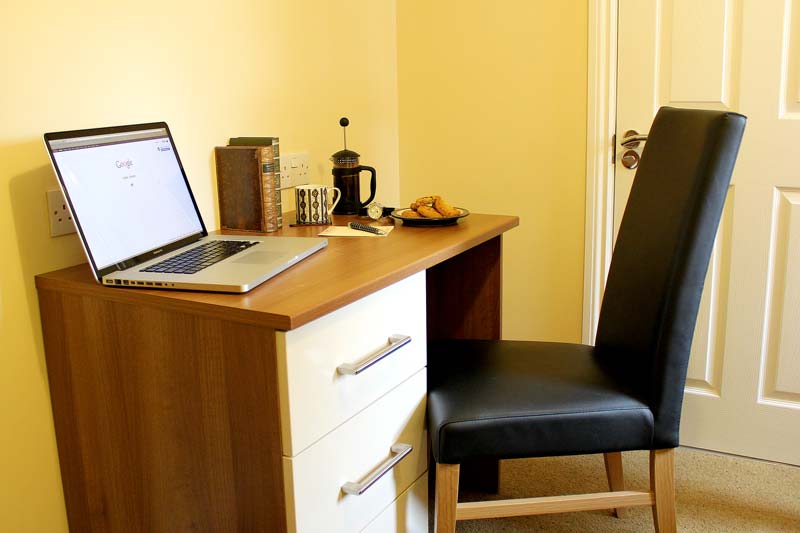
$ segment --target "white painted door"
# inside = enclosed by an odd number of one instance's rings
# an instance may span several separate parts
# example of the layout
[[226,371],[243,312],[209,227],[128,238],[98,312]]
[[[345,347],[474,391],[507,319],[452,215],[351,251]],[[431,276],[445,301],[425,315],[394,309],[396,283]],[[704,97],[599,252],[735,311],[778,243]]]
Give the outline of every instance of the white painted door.
[[617,157],[615,176],[615,229],[634,174],[619,161],[625,150],[618,144],[628,129],[646,132],[658,107],[665,105],[738,111],[748,116],[744,139],[735,169],[710,266],[690,360],[681,431],[681,444],[800,465],[800,233],[800,0],[618,0]]

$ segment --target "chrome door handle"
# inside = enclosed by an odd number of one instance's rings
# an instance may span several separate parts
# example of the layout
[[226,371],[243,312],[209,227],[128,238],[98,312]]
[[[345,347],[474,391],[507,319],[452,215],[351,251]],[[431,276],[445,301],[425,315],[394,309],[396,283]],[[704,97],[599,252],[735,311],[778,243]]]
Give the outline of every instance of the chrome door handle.
[[625,133],[620,143],[622,147],[630,148],[634,148],[638,147],[640,142],[645,142],[647,139],[647,134],[640,134],[634,130],[629,130],[625,132]]
[[342,491],[348,494],[355,495],[361,495],[383,476],[387,473],[412,451],[414,447],[409,444],[397,443],[391,447],[393,455],[360,482],[346,482],[342,487]]
[[352,375],[357,375],[389,355],[398,349],[411,341],[411,337],[406,335],[393,335],[388,338],[389,345],[362,361],[358,363],[344,363],[338,366],[337,370],[339,374]]

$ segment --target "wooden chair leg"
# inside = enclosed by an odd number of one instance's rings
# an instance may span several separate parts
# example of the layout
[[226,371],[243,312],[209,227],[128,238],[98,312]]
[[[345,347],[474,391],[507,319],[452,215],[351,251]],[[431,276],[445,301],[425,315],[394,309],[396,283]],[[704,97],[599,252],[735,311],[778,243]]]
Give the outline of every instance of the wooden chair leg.
[[[609,452],[604,454],[604,458],[606,471],[610,491],[624,491],[624,481],[622,457],[622,452]],[[623,510],[622,508],[612,509],[612,513],[616,518],[621,518]]]
[[651,490],[654,494],[655,501],[653,508],[654,525],[656,533],[676,533],[674,466],[674,449],[664,449],[662,450],[651,450],[650,455],[650,480]]
[[456,510],[458,495],[459,474],[460,466],[457,464],[444,464],[436,463],[436,470],[435,516],[435,533],[454,533],[456,522]]

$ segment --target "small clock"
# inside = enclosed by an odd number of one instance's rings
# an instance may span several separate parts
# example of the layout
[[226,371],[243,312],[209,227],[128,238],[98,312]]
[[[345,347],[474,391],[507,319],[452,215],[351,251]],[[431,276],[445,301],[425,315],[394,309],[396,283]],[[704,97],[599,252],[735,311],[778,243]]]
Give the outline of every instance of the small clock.
[[371,219],[376,220],[381,219],[384,215],[384,207],[380,203],[376,202],[371,202],[367,207],[367,214]]

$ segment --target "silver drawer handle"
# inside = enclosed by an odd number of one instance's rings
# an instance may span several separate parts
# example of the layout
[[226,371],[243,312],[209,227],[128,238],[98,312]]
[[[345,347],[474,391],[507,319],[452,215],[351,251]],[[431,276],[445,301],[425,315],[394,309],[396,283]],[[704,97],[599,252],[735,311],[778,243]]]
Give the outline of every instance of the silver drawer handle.
[[388,340],[389,344],[385,347],[366,359],[359,363],[345,363],[338,366],[337,370],[339,374],[357,375],[381,360],[390,354],[411,341],[411,337],[406,335],[391,335]]
[[383,476],[388,472],[413,450],[413,446],[402,443],[397,443],[390,448],[394,455],[387,460],[361,482],[347,482],[341,487],[345,493],[353,495],[361,495]]

